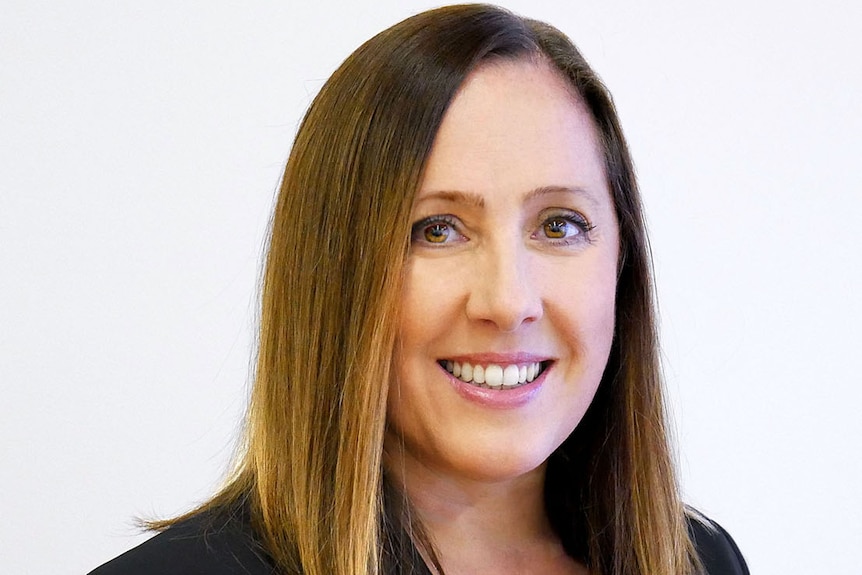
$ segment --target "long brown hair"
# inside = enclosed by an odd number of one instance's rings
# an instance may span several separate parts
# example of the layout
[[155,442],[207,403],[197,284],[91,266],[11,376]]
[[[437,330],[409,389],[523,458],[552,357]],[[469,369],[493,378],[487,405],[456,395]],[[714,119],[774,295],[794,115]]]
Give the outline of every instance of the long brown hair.
[[[461,5],[424,12],[383,31],[356,50],[327,81],[305,115],[286,166],[273,218],[263,280],[259,352],[246,432],[246,445],[234,476],[225,489],[200,510],[216,508],[242,500],[251,510],[253,525],[281,570],[316,575],[400,572],[398,541],[410,543],[411,521],[403,512],[384,513],[384,480],[381,461],[387,397],[413,197],[445,111],[468,74],[488,58],[536,58],[552,66],[571,83],[594,117],[604,149],[607,176],[620,226],[621,245],[614,344],[596,397],[577,429],[549,459],[545,493],[548,514],[568,553],[587,564],[594,575],[679,575],[691,572],[692,553],[668,444],[658,360],[649,249],[633,167],[610,95],[574,45],[555,28],[488,5]],[[383,558],[384,548],[396,553]]]

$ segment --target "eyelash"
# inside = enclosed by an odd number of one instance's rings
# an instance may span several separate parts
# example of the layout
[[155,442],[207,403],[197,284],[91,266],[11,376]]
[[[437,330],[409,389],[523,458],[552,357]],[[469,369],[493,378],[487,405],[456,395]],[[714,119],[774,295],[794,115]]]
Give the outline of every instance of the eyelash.
[[574,237],[562,238],[545,238],[555,245],[561,245],[566,246],[585,241],[590,242],[590,232],[596,227],[586,217],[577,212],[569,210],[559,210],[544,215],[538,230],[530,236],[535,237],[547,225],[551,222],[556,220],[560,220],[572,225],[579,231]]
[[[568,210],[560,210],[555,213],[547,214],[541,221],[536,231],[531,234],[531,238],[536,238],[550,222],[557,220],[563,221],[574,226],[579,231],[574,237],[552,238],[546,236],[545,239],[553,245],[566,246],[590,240],[589,233],[596,227],[589,220],[580,213]],[[443,215],[434,215],[420,220],[413,224],[411,231],[411,244],[423,244],[427,246],[433,246],[437,243],[441,248],[460,240],[449,240],[449,234],[440,242],[431,242],[422,236],[431,226],[442,224],[462,238],[467,240],[459,230],[461,226],[460,221],[452,215],[447,214]]]
[[[434,245],[434,242],[428,241],[422,237],[423,232],[435,224],[445,224],[451,230],[455,231],[458,235],[462,235],[458,230],[460,227],[460,223],[455,216],[448,215],[436,215],[425,218],[414,223],[411,230],[411,244],[422,243],[426,245]],[[445,245],[452,242],[440,242],[440,245]]]

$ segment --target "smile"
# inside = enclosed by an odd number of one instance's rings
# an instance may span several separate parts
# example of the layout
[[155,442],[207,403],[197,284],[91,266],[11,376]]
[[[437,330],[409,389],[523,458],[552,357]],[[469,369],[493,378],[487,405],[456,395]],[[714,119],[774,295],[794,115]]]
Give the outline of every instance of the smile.
[[483,365],[447,360],[440,360],[439,364],[449,373],[461,381],[480,387],[495,389],[504,389],[515,388],[533,381],[549,366],[550,362],[534,362],[504,365],[494,364]]

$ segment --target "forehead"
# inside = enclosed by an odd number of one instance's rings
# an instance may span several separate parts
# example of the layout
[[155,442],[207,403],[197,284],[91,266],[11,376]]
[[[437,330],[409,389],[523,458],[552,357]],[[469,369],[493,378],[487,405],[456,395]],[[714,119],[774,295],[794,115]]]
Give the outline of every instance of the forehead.
[[469,75],[446,112],[427,163],[424,180],[418,195],[440,189],[467,189],[474,192],[487,192],[500,188],[528,190],[543,186],[602,187],[605,181],[605,170],[594,121],[583,101],[566,80],[546,62],[525,59],[494,61],[483,65]]

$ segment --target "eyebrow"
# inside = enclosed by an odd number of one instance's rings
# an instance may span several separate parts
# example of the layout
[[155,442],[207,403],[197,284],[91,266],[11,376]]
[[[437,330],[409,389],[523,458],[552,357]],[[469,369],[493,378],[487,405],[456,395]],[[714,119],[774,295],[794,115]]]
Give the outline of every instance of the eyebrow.
[[474,207],[483,208],[485,204],[484,199],[481,195],[475,193],[452,190],[441,190],[428,193],[417,199],[415,203],[431,200],[441,200],[469,205]]
[[[479,208],[484,208],[485,204],[484,198],[480,195],[475,193],[455,190],[440,190],[425,194],[420,198],[417,199],[417,203],[429,200],[442,200],[466,205]],[[524,198],[524,201],[528,201],[546,194],[557,193],[570,193],[581,197],[590,202],[594,206],[598,205],[597,199],[587,189],[577,186],[568,186],[550,185],[536,188],[528,192]]]
[[530,200],[540,196],[552,193],[569,193],[580,197],[586,200],[595,207],[598,206],[598,200],[590,191],[585,188],[578,186],[558,186],[553,185],[549,186],[542,186],[531,191],[526,195],[525,200]]

